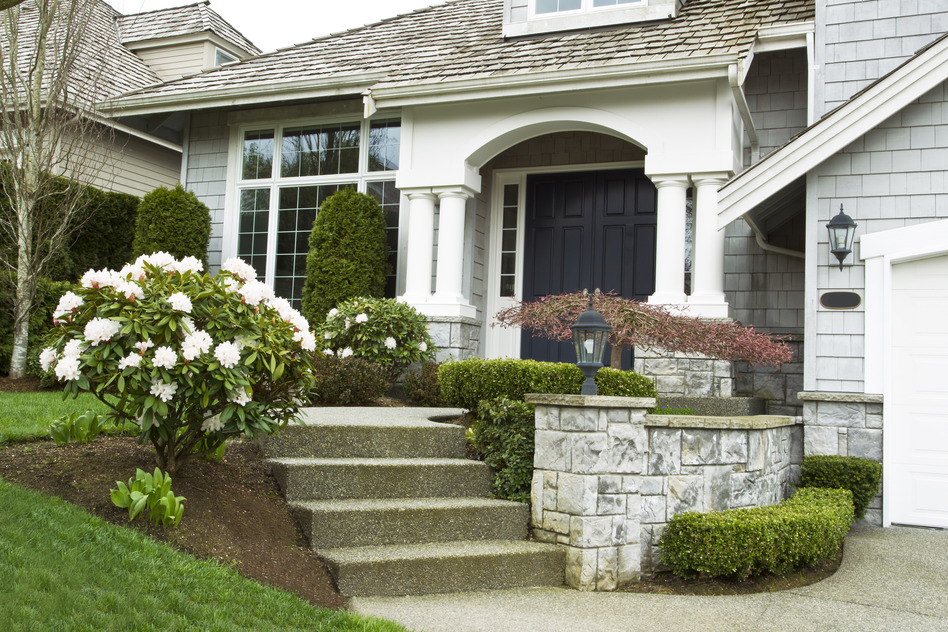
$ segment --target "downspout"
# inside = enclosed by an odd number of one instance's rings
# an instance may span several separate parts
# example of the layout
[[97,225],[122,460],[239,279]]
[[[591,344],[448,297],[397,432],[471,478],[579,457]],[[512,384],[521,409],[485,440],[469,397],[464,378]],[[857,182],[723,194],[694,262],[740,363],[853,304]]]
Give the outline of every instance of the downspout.
[[376,102],[372,94],[371,88],[363,92],[364,118],[367,119],[376,113],[377,109]]
[[730,64],[728,67],[728,78],[730,87],[746,131],[750,140],[751,148],[751,164],[758,162],[760,158],[760,145],[758,136],[752,118],[746,98],[742,88],[737,64]]
[[764,251],[804,259],[806,255],[802,252],[773,245],[767,242],[765,237],[759,228],[750,217],[750,214],[746,214],[742,217],[752,230],[755,236],[757,245]]

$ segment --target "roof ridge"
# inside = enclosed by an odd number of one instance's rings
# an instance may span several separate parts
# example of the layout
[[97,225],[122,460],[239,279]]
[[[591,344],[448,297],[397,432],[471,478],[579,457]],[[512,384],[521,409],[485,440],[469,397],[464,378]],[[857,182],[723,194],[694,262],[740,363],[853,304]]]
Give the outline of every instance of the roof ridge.
[[124,14],[120,14],[121,17],[126,18],[141,16],[157,13],[170,12],[170,11],[184,9],[196,6],[209,4],[210,0],[197,0],[199,1],[178,6],[156,9],[134,13]]

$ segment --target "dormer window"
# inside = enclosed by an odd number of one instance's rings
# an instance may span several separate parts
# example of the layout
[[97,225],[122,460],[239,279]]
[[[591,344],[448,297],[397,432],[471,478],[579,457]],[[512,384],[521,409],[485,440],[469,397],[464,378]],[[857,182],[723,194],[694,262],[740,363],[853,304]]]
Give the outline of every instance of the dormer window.
[[216,49],[215,58],[215,67],[236,62],[238,59],[232,55],[225,52],[220,49]]
[[682,0],[505,0],[504,37],[574,30],[649,21],[668,19],[676,16]]

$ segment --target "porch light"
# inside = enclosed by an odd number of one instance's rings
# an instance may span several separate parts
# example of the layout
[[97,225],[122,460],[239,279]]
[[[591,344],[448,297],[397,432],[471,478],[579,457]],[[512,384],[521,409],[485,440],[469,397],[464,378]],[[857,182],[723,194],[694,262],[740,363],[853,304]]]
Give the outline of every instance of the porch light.
[[831,253],[837,257],[841,271],[843,267],[843,263],[846,258],[852,251],[855,229],[857,225],[852,218],[847,215],[843,212],[843,205],[841,204],[839,213],[826,224],[829,234],[829,238]]
[[602,315],[593,309],[592,303],[593,299],[590,294],[588,309],[580,315],[575,323],[571,327],[577,358],[577,365],[582,371],[586,379],[581,390],[581,395],[596,395],[598,391],[594,379],[596,373],[603,365],[603,358],[607,340],[612,328],[608,325]]

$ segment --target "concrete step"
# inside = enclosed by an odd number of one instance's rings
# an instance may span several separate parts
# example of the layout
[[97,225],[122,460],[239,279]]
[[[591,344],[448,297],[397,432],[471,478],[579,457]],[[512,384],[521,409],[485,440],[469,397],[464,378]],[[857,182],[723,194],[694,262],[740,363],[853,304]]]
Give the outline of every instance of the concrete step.
[[302,419],[304,425],[291,424],[265,442],[264,451],[267,458],[439,458],[461,458],[465,456],[466,443],[464,427],[452,424],[432,422],[430,418],[450,418],[459,416],[463,412],[459,409],[429,408],[355,408],[304,408]]
[[492,473],[485,463],[462,459],[428,458],[397,459],[323,458],[280,458],[270,460],[276,478],[289,502],[312,500],[365,498],[406,498],[488,496],[492,486]]
[[320,554],[329,564],[341,593],[347,596],[391,596],[545,586],[560,586],[564,583],[565,552],[552,545],[526,541],[488,540],[385,546],[353,547],[321,550]]
[[528,534],[529,508],[528,504],[483,498],[360,499],[295,502],[291,504],[312,547],[320,552],[330,548],[375,545],[406,544],[459,540],[480,540],[525,539]]

